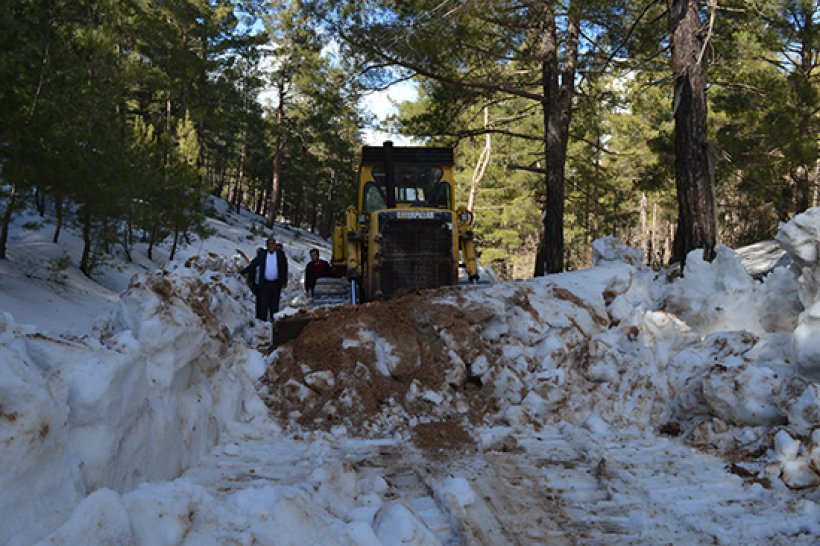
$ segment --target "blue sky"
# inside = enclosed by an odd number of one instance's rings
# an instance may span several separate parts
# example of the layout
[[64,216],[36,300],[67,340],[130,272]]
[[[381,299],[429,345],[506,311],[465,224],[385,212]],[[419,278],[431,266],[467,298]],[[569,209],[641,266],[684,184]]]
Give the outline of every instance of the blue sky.
[[[403,81],[392,86],[384,91],[374,92],[366,95],[361,104],[362,108],[374,115],[377,121],[384,121],[389,115],[397,113],[397,104],[406,101],[414,101],[417,97],[417,85],[410,81]],[[398,135],[366,128],[363,132],[363,137],[366,145],[380,145],[386,140],[392,140],[395,144],[402,145],[412,144],[410,140]]]

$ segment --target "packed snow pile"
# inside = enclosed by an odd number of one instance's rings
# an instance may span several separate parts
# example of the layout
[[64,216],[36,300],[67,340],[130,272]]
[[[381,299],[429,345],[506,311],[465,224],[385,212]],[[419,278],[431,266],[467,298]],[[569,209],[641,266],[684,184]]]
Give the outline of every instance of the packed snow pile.
[[[815,262],[806,262],[799,281],[790,270],[777,269],[760,282],[753,281],[730,248],[719,246],[713,263],[703,261],[699,251],[689,254],[683,278],[672,281],[641,266],[640,253],[610,239],[595,242],[596,268],[483,289],[422,291],[388,302],[320,311],[298,338],[270,354],[260,393],[284,426],[294,430],[316,429],[374,437],[397,434],[423,443],[425,427],[447,427],[442,439],[461,429],[463,438],[475,438],[477,427],[501,424],[525,428],[563,421],[599,432],[614,428],[648,428],[681,437],[689,443],[730,456],[761,482],[779,478],[794,488],[820,484],[820,467],[814,459],[820,451],[820,388],[814,380],[820,358],[820,321],[812,313],[815,290]],[[789,226],[780,233],[791,233],[787,249],[806,245],[818,235]],[[789,450],[778,448],[776,433],[793,441]]]
[[[46,336],[30,328],[18,326],[9,314],[0,315],[0,360],[4,368],[0,378],[0,440],[4,460],[0,473],[0,544],[14,536],[24,544],[26,536],[63,521],[83,496],[103,488],[123,492],[149,480],[172,479],[218,444],[222,430],[265,413],[244,368],[259,358],[242,337],[248,324],[246,289],[234,273],[235,267],[216,255],[190,259],[184,267],[135,278],[108,319],[100,323],[90,336],[72,341]],[[42,504],[43,510],[31,509]]]
[[[468,533],[480,532],[486,543],[505,543],[494,521],[527,534],[506,542],[543,542],[584,529],[590,542],[665,542],[715,541],[745,543],[790,537],[809,544],[818,535],[816,489],[820,480],[820,280],[820,212],[810,211],[785,226],[777,238],[790,255],[791,269],[777,268],[760,281],[751,279],[732,250],[720,246],[711,264],[692,252],[682,279],[643,267],[640,252],[609,238],[594,243],[595,268],[526,281],[411,293],[391,301],[316,310],[301,335],[265,355],[257,349],[269,342],[269,326],[253,322],[253,301],[238,272],[247,259],[203,252],[183,263],[135,276],[115,307],[85,337],[57,337],[0,313],[0,442],[0,544],[206,544],[239,543],[326,544],[453,543]],[[282,320],[288,320],[305,300],[294,281],[283,298]],[[295,277],[307,254],[295,237],[285,241]],[[213,247],[231,253],[248,235],[235,224],[233,234]],[[664,513],[665,492],[688,488],[677,508]],[[412,503],[396,496],[403,489],[417,492]],[[772,506],[758,527],[745,524]],[[666,530],[654,536],[642,518]]]
[[[529,374],[555,370],[554,359],[571,351],[590,333],[603,330],[610,324],[600,290],[596,299],[586,301],[558,283],[538,289],[539,284],[504,284],[492,289],[439,289],[406,295],[395,300],[350,307],[321,310],[296,339],[273,353],[263,381],[262,395],[285,424],[375,436],[389,435],[434,422],[458,420],[462,426],[494,422],[500,418],[498,403],[504,401],[504,408],[520,404],[532,389],[523,383]],[[626,286],[628,268],[615,266],[604,271],[593,271],[587,275],[603,289],[610,285]],[[579,273],[564,278],[578,278]]]

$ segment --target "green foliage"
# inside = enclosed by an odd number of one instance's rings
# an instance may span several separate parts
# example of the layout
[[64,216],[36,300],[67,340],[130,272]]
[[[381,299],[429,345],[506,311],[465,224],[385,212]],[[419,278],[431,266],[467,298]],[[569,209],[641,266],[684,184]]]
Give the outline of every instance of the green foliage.
[[746,244],[771,236],[780,222],[816,203],[818,146],[817,136],[820,132],[820,76],[815,62],[806,62],[820,54],[820,6],[809,0],[755,0],[748,2],[734,2],[724,18],[724,29],[716,43],[719,53],[713,69],[714,86],[712,96],[715,142],[722,159],[717,165],[718,192],[724,221],[723,238],[731,244]]
[[[466,203],[486,131],[491,132],[491,163],[476,189],[475,229],[481,241],[482,260],[506,276],[529,277],[545,213],[545,104],[553,104],[542,87],[544,27],[555,20],[560,58],[565,59],[570,21],[580,22],[579,65],[559,78],[575,84],[564,173],[565,264],[570,268],[589,265],[591,240],[613,234],[634,245],[652,249],[653,264],[665,260],[676,218],[673,109],[666,3],[591,0],[452,3],[424,0],[335,0],[130,2],[8,0],[0,14],[0,219],[4,225],[38,193],[65,212],[64,222],[79,229],[86,243],[78,265],[89,274],[102,255],[118,248],[128,256],[139,241],[151,248],[170,239],[173,246],[205,233],[203,195],[207,191],[265,214],[272,206],[277,216],[326,235],[353,197],[352,174],[365,116],[356,109],[363,91],[409,77],[418,85],[420,101],[402,106],[391,127],[428,142],[456,145],[458,200]],[[820,87],[817,65],[820,6],[811,0],[727,0],[720,2],[704,57],[708,64],[709,134],[723,243],[738,245],[773,236],[779,222],[817,202]],[[282,159],[278,202],[270,204],[276,150]],[[263,86],[274,90],[267,105],[256,100]],[[253,35],[247,30],[258,20],[266,31]]]
[[270,119],[268,142],[271,148],[280,147],[283,165],[280,175],[279,213],[295,224],[329,237],[334,221],[341,219],[345,207],[353,202],[355,191],[352,175],[361,143],[360,129],[363,123],[356,107],[359,101],[359,89],[345,64],[345,60],[324,52],[327,38],[303,2],[296,0],[272,7],[264,17],[268,34],[277,46],[270,54],[272,88],[278,90],[269,105]]
[[48,262],[49,280],[63,285],[67,280],[67,275],[65,271],[72,265],[70,256],[64,252],[61,256],[56,258],[51,258]]
[[[128,257],[137,241],[147,243],[149,255],[157,244],[172,239],[172,257],[179,243],[209,235],[204,226],[204,193],[230,191],[238,204],[262,204],[271,180],[271,150],[268,135],[282,127],[272,127],[256,97],[265,83],[259,61],[266,36],[249,34],[250,25],[239,27],[236,13],[258,18],[269,11],[268,3],[191,0],[173,3],[141,2],[59,2],[10,0],[0,14],[0,103],[5,115],[0,130],[0,205],[16,190],[15,208],[1,215],[4,226],[31,195],[34,187],[60,207],[65,223],[77,227],[86,242],[78,265],[89,275],[102,257],[118,246]],[[304,125],[294,127],[291,134],[320,133],[329,146],[344,137],[345,148],[324,151],[322,180],[330,168],[343,173],[352,159],[353,140],[359,140],[353,107],[305,105],[301,108]],[[295,78],[303,89],[313,89],[320,80],[327,83],[324,92],[338,91],[339,76],[312,75],[321,69],[321,43],[311,30],[292,25],[285,32],[299,34],[295,41],[311,38],[312,59]],[[346,116],[347,127],[320,118],[311,109],[334,108]],[[315,165],[305,167],[305,180],[316,180]],[[287,5],[290,14],[298,13],[298,1]],[[300,45],[292,54],[295,60],[306,50]],[[321,124],[324,134],[309,124]]]
[[[533,268],[535,247],[538,237],[540,209],[537,197],[540,179],[537,175],[507,168],[506,165],[520,161],[522,151],[518,142],[509,137],[502,136],[492,139],[492,165],[480,183],[474,208],[474,230],[477,236],[481,262],[493,268],[496,273],[506,278],[530,276]],[[457,191],[456,198],[458,204],[467,204],[475,165],[484,146],[484,137],[461,140],[456,150],[457,169],[456,174]],[[495,113],[491,110],[491,118]]]
[[[502,274],[529,276],[516,265],[536,249],[530,241],[541,221],[539,205],[545,197],[536,175],[517,173],[528,181],[507,192],[499,191],[499,180],[512,181],[510,167],[542,168],[543,144],[531,139],[544,133],[542,109],[501,91],[510,87],[522,92],[536,90],[539,24],[511,25],[513,21],[532,21],[531,3],[468,4],[449,11],[439,3],[362,0],[337,11],[337,19],[351,24],[346,33],[352,51],[388,67],[372,71],[383,78],[413,75],[419,87],[420,101],[403,106],[392,126],[419,138],[459,143],[462,195],[466,195],[469,180],[483,141],[482,106],[490,107],[493,158],[479,189],[476,210],[476,230],[483,242],[482,258],[497,265]],[[672,83],[670,77],[667,3],[575,1],[556,3],[560,36],[570,12],[580,13],[582,43],[565,168],[564,225],[567,267],[590,265],[590,243],[594,238],[610,234],[650,252],[653,266],[668,260],[677,214]],[[713,158],[722,242],[735,246],[774,236],[778,223],[818,200],[817,136],[820,132],[817,56],[820,7],[810,0],[730,0],[719,5],[704,56],[709,72],[709,151]],[[379,17],[350,16],[368,9]],[[704,20],[711,14],[703,2]],[[507,220],[523,214],[523,221]]]

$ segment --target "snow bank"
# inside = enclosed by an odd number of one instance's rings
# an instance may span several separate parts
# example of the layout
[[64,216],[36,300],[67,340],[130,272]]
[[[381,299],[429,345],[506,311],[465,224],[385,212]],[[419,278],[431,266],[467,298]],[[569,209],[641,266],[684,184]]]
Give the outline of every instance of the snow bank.
[[165,546],[185,545],[196,546],[233,543],[239,535],[245,544],[270,544],[300,546],[304,544],[378,546],[394,544],[434,545],[440,543],[413,509],[400,501],[386,501],[381,498],[388,486],[382,478],[362,476],[337,462],[314,467],[308,479],[295,484],[279,484],[263,479],[219,496],[183,476],[171,482],[146,483],[122,495],[106,488],[96,491],[84,499],[67,522],[43,540],[44,545],[71,545],[83,543],[92,535],[102,543]]
[[[0,358],[4,368],[0,378],[0,437],[3,443],[3,465],[0,471],[0,487],[4,492],[0,509],[0,543],[27,544],[66,518],[79,500],[95,490],[128,491],[144,481],[174,478],[219,442],[220,434],[234,423],[247,421],[265,412],[242,365],[248,362],[252,368],[256,358],[241,337],[249,322],[243,294],[247,291],[224,258],[213,255],[189,260],[184,267],[135,278],[108,319],[97,327],[93,335],[76,342],[52,337],[16,325],[8,313],[0,319]],[[93,508],[100,500],[99,496],[84,501]],[[111,517],[118,521],[122,513],[111,508]]]
[[[0,474],[0,544],[77,544],[94,540],[119,544],[219,544],[234,541],[286,544],[437,544],[417,507],[387,495],[385,479],[338,463],[318,463],[305,478],[283,483],[243,466],[236,480],[199,485],[187,469],[207,452],[218,470],[229,458],[247,454],[247,443],[216,443],[239,440],[250,425],[268,431],[272,429],[250,379],[266,373],[259,389],[286,427],[329,430],[333,439],[358,434],[415,441],[422,449],[461,445],[485,433],[477,448],[513,452],[516,434],[531,437],[547,425],[602,438],[621,432],[654,441],[661,432],[702,448],[730,453],[759,483],[779,481],[796,489],[820,483],[820,393],[816,373],[820,362],[818,242],[820,238],[820,213],[811,212],[786,225],[778,236],[798,269],[775,269],[760,283],[750,278],[731,249],[719,246],[717,259],[709,264],[693,253],[682,278],[673,280],[644,268],[640,253],[610,238],[594,243],[595,268],[527,281],[423,294],[380,304],[343,309],[345,320],[312,323],[313,339],[300,345],[307,333],[265,358],[251,348],[264,328],[249,327],[252,304],[233,264],[214,254],[189,260],[185,265],[134,279],[112,314],[83,340],[62,339],[16,324],[10,315],[0,316],[0,437],[4,464]],[[453,515],[467,511],[482,498],[463,477],[455,475],[429,483],[436,501]],[[322,441],[305,434],[312,448]],[[505,436],[491,441],[493,427]]]
[[[820,426],[820,388],[812,381],[820,365],[820,279],[816,250],[820,241],[820,213],[811,213],[809,219],[799,217],[778,236],[803,272],[798,280],[790,269],[776,269],[760,282],[752,280],[733,251],[720,245],[714,262],[704,262],[699,251],[689,254],[683,278],[670,281],[663,275],[653,275],[641,266],[640,254],[620,247],[615,240],[598,241],[595,245],[596,269],[531,281],[524,305],[497,305],[495,316],[481,332],[486,342],[502,346],[480,377],[495,394],[500,406],[495,420],[520,429],[545,422],[566,422],[600,433],[612,427],[670,430],[696,445],[727,451],[750,445],[772,447],[772,434],[779,429],[789,430],[805,446],[778,467],[786,484],[812,484],[810,459],[816,448],[808,439]],[[521,317],[521,308],[530,309],[531,320]]]
[[367,313],[345,309],[305,331],[295,343],[271,355],[263,397],[287,427],[327,428],[336,425],[365,436],[404,434],[425,446],[422,426],[435,425],[454,435],[458,426],[468,431],[476,424],[509,426],[522,432],[547,423],[564,423],[602,434],[615,429],[639,429],[646,435],[665,430],[701,447],[726,451],[772,446],[773,431],[784,428],[803,441],[820,422],[820,392],[807,373],[813,349],[809,342],[818,338],[811,313],[800,314],[809,294],[820,293],[820,272],[817,288],[804,286],[813,269],[798,279],[789,269],[775,269],[760,282],[751,278],[732,249],[718,245],[716,260],[706,263],[697,251],[690,254],[683,277],[672,279],[643,267],[640,253],[609,237],[593,244],[596,268],[478,289],[408,296],[370,308]]
[[695,250],[688,254],[683,278],[671,286],[667,294],[666,309],[678,315],[688,324],[702,332],[710,332],[730,330],[746,330],[756,333],[762,332],[763,328],[760,322],[754,298],[755,284],[731,249],[719,244],[716,249],[716,257],[711,263],[704,260],[701,251]]
[[[562,422],[584,427],[597,434],[615,427],[673,431],[695,445],[727,451],[751,445],[771,447],[771,432],[783,426],[804,442],[820,424],[820,390],[810,377],[814,346],[808,340],[820,339],[811,313],[799,314],[808,297],[820,291],[804,285],[808,276],[820,277],[812,268],[798,280],[788,269],[776,269],[761,282],[753,281],[731,249],[721,246],[713,263],[703,262],[699,252],[690,254],[684,276],[671,281],[644,268],[638,254],[612,240],[595,242],[596,268],[463,293],[447,323],[441,324],[437,334],[451,353],[468,366],[462,381],[442,381],[436,409],[452,415],[471,405],[467,392],[454,392],[443,385],[460,386],[470,378],[479,380],[483,391],[493,395],[498,411],[480,416],[485,424],[502,424],[522,430],[548,422]],[[456,307],[477,319],[480,342],[465,333],[466,326],[458,321]],[[800,468],[807,468],[813,443],[796,454]],[[808,483],[808,477],[785,479],[787,483]],[[412,425],[414,416],[404,416]]]
[[802,373],[820,381],[820,256],[818,256],[818,247],[820,243],[820,208],[813,208],[799,215],[781,227],[776,239],[787,252],[799,277],[799,297],[805,311],[800,315],[798,324],[792,336],[791,355]]

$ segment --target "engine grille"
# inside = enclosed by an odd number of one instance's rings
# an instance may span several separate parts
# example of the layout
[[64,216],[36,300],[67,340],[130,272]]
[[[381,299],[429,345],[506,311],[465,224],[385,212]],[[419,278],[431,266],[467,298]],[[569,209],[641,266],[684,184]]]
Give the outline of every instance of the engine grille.
[[424,288],[432,288],[455,283],[452,235],[452,218],[449,212],[429,212],[426,218],[401,218],[395,213],[384,213],[380,215],[379,230],[382,237],[381,246],[381,265],[379,287],[381,297],[388,298],[400,291]]

